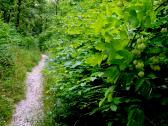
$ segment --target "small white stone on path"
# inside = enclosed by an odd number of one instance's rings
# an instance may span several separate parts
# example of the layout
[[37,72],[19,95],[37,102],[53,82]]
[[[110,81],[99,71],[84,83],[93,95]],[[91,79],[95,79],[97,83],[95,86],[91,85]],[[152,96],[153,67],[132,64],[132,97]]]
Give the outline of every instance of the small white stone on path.
[[42,119],[44,114],[43,111],[43,103],[42,99],[43,93],[43,82],[42,71],[45,65],[45,62],[48,56],[42,55],[42,59],[41,60],[37,66],[33,68],[32,72],[28,73],[28,76],[26,81],[27,87],[26,98],[27,99],[23,100],[17,104],[15,113],[14,114],[10,126],[33,126]]

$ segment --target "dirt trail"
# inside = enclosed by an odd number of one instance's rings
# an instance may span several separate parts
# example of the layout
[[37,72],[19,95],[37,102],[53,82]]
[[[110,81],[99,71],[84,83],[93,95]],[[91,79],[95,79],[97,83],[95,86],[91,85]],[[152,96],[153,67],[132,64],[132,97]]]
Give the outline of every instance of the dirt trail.
[[48,56],[42,55],[42,59],[41,60],[37,66],[33,68],[32,72],[29,73],[26,82],[27,86],[26,99],[19,102],[17,106],[16,105],[16,110],[13,116],[12,123],[9,125],[12,126],[33,126],[39,121],[43,118],[43,103],[42,99],[43,91],[43,82],[42,71],[45,65],[45,62]]

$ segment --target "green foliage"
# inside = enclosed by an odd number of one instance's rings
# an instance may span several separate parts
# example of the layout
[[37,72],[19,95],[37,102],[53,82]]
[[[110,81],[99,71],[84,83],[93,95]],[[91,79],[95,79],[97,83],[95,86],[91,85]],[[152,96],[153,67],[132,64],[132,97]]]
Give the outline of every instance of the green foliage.
[[11,118],[13,113],[13,109],[15,109],[15,104],[19,101],[24,97],[25,88],[24,81],[25,83],[25,78],[27,71],[30,71],[33,66],[39,61],[40,57],[40,53],[38,50],[37,45],[37,41],[31,37],[24,37],[17,33],[16,30],[9,25],[5,23],[3,23],[0,19],[0,126],[4,126],[8,124]]
[[14,60],[12,66],[4,66],[2,67],[0,63],[0,67],[0,109],[0,125],[3,126],[7,125],[11,119],[13,112],[13,111],[15,108],[15,104],[19,101],[24,98],[25,94],[25,79],[27,71],[30,71],[33,66],[36,65],[40,58],[40,53],[37,51],[30,49],[32,50],[27,50],[16,47],[13,47],[12,51]]
[[45,10],[44,6],[45,6],[46,1],[44,0],[7,0],[1,0],[0,3],[0,16],[4,21],[4,22],[13,24],[17,29],[18,31],[24,35],[36,35],[42,32],[43,28],[43,23],[45,23],[46,18],[44,14]]
[[[162,2],[155,0],[116,0],[112,1],[108,0],[97,0],[67,1],[62,0],[59,4],[60,13],[52,19],[52,22],[47,30],[41,37],[41,42],[44,43],[49,50],[51,57],[48,68],[45,72],[46,78],[46,111],[49,113],[43,125],[62,125],[66,124],[68,125],[89,126],[93,125],[124,126],[124,125],[131,126],[152,126],[153,124],[160,125],[166,125],[167,107],[167,93],[168,89],[166,72],[168,67],[167,63],[168,59],[168,44],[167,42],[168,36],[167,32],[168,20],[167,0]],[[65,11],[62,10],[66,7]]]
[[0,125],[3,126],[8,124],[11,118],[15,104],[19,101],[24,97],[25,87],[24,83],[27,70],[30,71],[33,66],[39,61],[40,57],[40,53],[38,48],[39,44],[39,41],[37,37],[31,37],[37,35],[42,32],[42,30],[47,26],[43,25],[47,18],[45,14],[44,15],[45,9],[44,7],[46,2],[45,0],[0,0]]

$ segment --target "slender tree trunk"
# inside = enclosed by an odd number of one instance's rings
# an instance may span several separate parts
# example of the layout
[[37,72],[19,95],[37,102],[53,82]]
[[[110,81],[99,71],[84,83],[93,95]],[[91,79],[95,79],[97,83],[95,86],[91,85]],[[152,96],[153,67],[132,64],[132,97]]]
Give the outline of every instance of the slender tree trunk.
[[4,22],[8,23],[8,11],[7,7],[5,7],[1,9],[2,8],[0,8],[2,12],[2,15]]
[[8,24],[10,22],[11,14],[11,10],[10,8],[9,14],[7,16],[7,20],[6,20]]
[[6,23],[6,17],[7,13],[4,9],[3,14],[3,19]]
[[3,10],[3,16],[4,22],[9,23],[10,21],[10,12],[9,12],[5,10],[4,12]]
[[14,2],[10,3],[10,8],[8,18],[8,23],[10,23],[11,22],[11,18],[14,12],[14,10],[13,6]]
[[55,0],[55,10],[56,16],[58,13],[58,8],[59,0]]
[[20,24],[20,19],[21,7],[21,0],[18,0],[17,6],[19,7],[17,9],[18,13],[17,11],[16,24],[17,29],[18,28]]
[[57,10],[58,12],[57,8],[58,10],[57,6],[57,2],[55,5],[55,9],[56,15],[58,14]]

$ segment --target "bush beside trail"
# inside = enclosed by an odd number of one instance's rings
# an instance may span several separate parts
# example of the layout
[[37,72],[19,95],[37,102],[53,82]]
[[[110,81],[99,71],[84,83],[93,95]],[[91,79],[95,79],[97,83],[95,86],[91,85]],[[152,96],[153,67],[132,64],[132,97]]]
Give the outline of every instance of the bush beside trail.
[[25,94],[25,79],[27,72],[31,70],[31,68],[37,64],[40,58],[40,52],[37,46],[38,46],[37,41],[31,37],[24,37],[18,33],[16,32],[15,28],[12,28],[9,24],[3,23],[0,19],[0,125],[3,126],[8,124],[12,116],[13,112],[15,108],[15,104],[19,101],[24,98]]
[[124,0],[120,1],[116,0],[112,1],[98,0],[90,1],[86,0],[78,1],[74,0],[69,2],[64,0],[59,2],[59,14],[52,18],[52,22],[47,30],[43,35],[45,44],[48,46],[51,57],[48,68],[45,72],[46,82],[46,110],[47,116],[43,126],[67,125],[70,126],[91,126],[95,125],[99,126],[126,126],[153,126],[154,124],[158,126],[162,125],[165,126],[168,124],[167,120],[168,102],[167,95],[168,87],[167,83],[168,57],[168,41],[167,43],[168,36],[167,32],[168,20],[168,5],[167,1],[147,0]]

